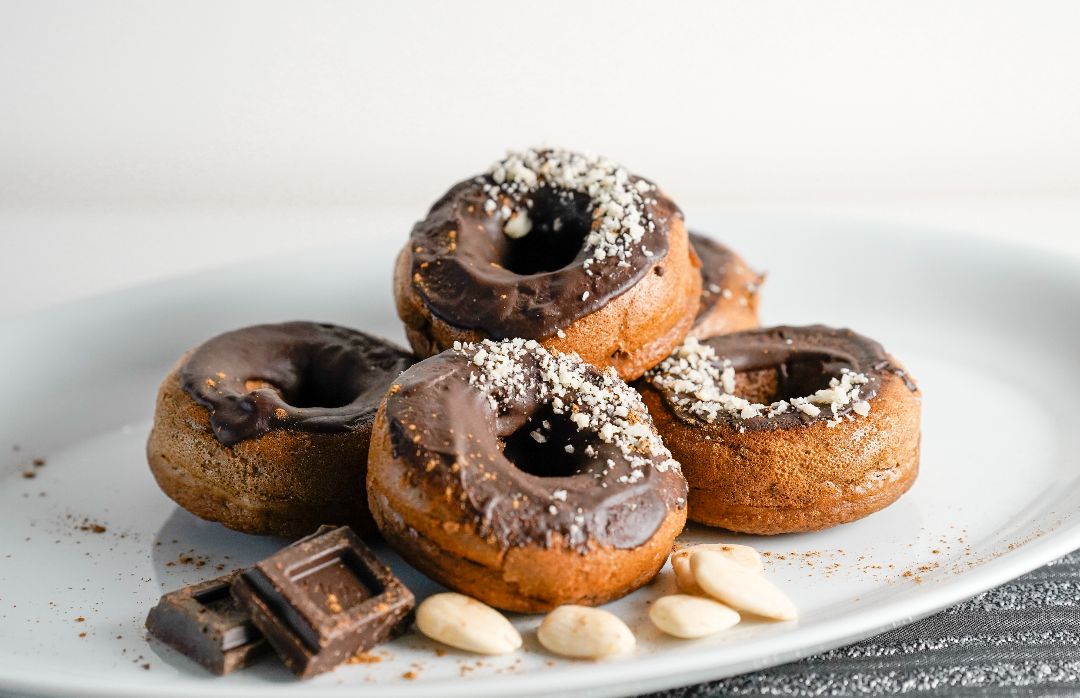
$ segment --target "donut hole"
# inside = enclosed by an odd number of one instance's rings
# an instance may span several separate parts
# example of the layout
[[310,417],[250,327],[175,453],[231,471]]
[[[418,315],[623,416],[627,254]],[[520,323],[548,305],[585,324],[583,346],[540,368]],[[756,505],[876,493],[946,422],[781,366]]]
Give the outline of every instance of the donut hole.
[[735,395],[755,403],[768,404],[777,400],[778,372],[775,368],[769,368],[736,373]]
[[[588,459],[584,453],[587,443],[584,432],[579,431],[566,414],[555,414],[550,406],[546,406],[528,419],[523,426],[502,440],[504,456],[519,470],[537,477],[570,477],[587,471]],[[567,445],[572,448],[574,452],[567,451]],[[537,435],[544,440],[539,442]]]
[[830,379],[840,376],[842,368],[852,368],[850,363],[831,355],[808,353],[799,353],[776,365],[745,370],[737,370],[735,391],[736,395],[752,402],[767,404],[782,400],[790,401],[795,398],[813,395],[817,390],[828,388]]
[[513,238],[499,231],[496,243],[499,256],[498,262],[500,266],[518,275],[528,275],[559,270],[571,264],[581,252],[592,226],[592,212],[588,195],[549,187],[542,187],[533,194],[527,214],[531,223],[531,230],[521,237]]
[[259,390],[271,390],[277,393],[286,404],[298,408],[339,408],[351,403],[358,397],[350,381],[342,380],[338,377],[324,375],[313,371],[311,374],[298,377],[291,385],[279,385],[260,378],[246,379],[245,390],[250,393]]
[[283,398],[291,405],[298,408],[338,408],[350,404],[356,397],[355,391],[348,389],[352,387],[345,381],[329,381],[316,376],[310,376],[305,380],[301,380],[297,386],[291,390],[283,392]]

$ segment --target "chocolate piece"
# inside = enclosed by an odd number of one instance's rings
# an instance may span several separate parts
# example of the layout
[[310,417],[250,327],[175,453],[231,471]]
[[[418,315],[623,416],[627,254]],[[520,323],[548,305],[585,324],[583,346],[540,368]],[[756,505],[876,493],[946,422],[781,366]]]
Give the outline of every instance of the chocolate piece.
[[302,679],[331,670],[357,654],[369,650],[404,625],[414,604],[413,594],[371,552],[349,527],[332,528],[324,526],[314,534],[300,540],[237,576],[232,587],[233,596],[251,615],[253,621],[291,670]]
[[248,664],[252,659],[266,650],[267,645],[262,635],[252,624],[248,615],[237,604],[230,594],[230,587],[238,571],[227,575],[165,594],[150,612],[146,621],[146,627],[151,634],[215,674],[223,675]]
[[192,352],[179,372],[183,389],[210,412],[210,425],[217,440],[226,446],[257,437],[275,428],[315,432],[336,432],[354,430],[372,422],[378,405],[391,381],[415,360],[410,353],[380,338],[339,326],[308,322],[291,322],[248,327],[215,336]]
[[433,205],[427,217],[412,229],[408,250],[413,285],[433,314],[455,327],[482,330],[489,338],[546,338],[597,310],[626,291],[667,259],[669,227],[683,215],[676,205],[660,191],[652,191],[644,213],[656,227],[646,232],[624,262],[613,255],[586,268],[583,264],[588,255],[585,245],[593,218],[587,196],[546,187],[526,195],[511,197],[515,208],[525,209],[526,199],[531,200],[532,232],[516,240],[504,234],[505,217],[497,210],[489,215],[484,208],[489,196],[484,187],[496,184],[488,175],[461,181]]

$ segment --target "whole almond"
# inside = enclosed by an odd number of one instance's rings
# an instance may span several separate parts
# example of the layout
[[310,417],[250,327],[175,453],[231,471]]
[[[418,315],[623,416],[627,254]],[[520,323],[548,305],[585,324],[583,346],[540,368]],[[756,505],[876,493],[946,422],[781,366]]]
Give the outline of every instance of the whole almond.
[[677,594],[662,597],[653,603],[649,612],[650,619],[660,630],[675,637],[687,639],[699,638],[709,636],[734,626],[741,620],[739,614],[727,606],[712,599],[684,594]]
[[553,610],[544,618],[538,630],[538,639],[543,646],[554,654],[575,658],[599,659],[632,651],[636,643],[633,633],[619,618],[604,610],[576,605],[564,605]]
[[681,549],[671,554],[671,563],[679,590],[687,594],[706,595],[696,582],[690,564],[690,558],[694,552],[704,550],[713,551],[728,556],[733,560],[760,574],[765,571],[759,553],[753,548],[748,546],[735,544],[700,544]]
[[713,551],[702,550],[694,553],[690,558],[691,566],[696,582],[710,596],[738,610],[774,620],[794,620],[797,616],[797,609],[789,598],[763,576],[734,561],[730,557]]
[[424,600],[416,609],[416,625],[423,634],[430,638],[455,648],[485,655],[498,655],[514,651],[522,646],[522,637],[507,618],[494,609],[473,598],[461,594],[449,592],[432,595]]

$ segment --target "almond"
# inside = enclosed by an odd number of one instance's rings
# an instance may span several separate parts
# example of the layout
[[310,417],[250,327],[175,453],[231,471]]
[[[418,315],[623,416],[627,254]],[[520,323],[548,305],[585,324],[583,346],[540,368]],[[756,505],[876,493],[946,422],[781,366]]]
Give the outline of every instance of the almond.
[[695,552],[690,559],[692,572],[697,583],[708,595],[738,610],[774,620],[792,620],[797,618],[797,609],[791,600],[763,576],[736,562],[726,555],[713,551],[701,550]]
[[458,649],[485,655],[498,655],[514,651],[522,646],[522,637],[507,618],[494,609],[473,598],[461,594],[448,592],[436,594],[425,599],[416,609],[416,625],[423,634],[432,639]]
[[699,638],[709,636],[734,626],[741,620],[738,613],[722,603],[706,598],[684,594],[677,594],[662,597],[653,603],[649,612],[650,619],[660,630],[675,637],[687,639]]
[[754,548],[748,546],[735,544],[701,544],[680,549],[671,555],[671,563],[679,590],[687,594],[706,595],[697,583],[690,566],[690,558],[694,552],[702,550],[713,551],[728,556],[733,560],[760,574],[764,573],[764,567],[759,554]]
[[538,639],[543,646],[554,654],[575,658],[599,659],[632,651],[636,643],[633,633],[619,618],[604,610],[576,605],[563,605],[548,613],[538,629]]

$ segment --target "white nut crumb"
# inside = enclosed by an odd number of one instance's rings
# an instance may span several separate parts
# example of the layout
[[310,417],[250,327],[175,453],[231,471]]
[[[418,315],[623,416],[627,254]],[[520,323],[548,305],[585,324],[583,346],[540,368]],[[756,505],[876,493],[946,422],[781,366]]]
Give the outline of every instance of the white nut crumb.
[[532,222],[524,210],[513,215],[505,224],[503,229],[505,234],[509,237],[515,239],[523,237],[531,231],[532,227]]

